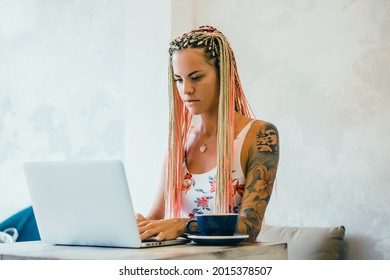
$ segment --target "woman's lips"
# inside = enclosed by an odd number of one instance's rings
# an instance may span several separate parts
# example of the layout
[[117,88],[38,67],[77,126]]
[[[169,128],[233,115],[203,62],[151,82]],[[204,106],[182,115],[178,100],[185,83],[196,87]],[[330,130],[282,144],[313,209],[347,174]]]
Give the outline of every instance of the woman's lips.
[[200,100],[185,100],[185,103],[188,104],[193,104],[199,101]]

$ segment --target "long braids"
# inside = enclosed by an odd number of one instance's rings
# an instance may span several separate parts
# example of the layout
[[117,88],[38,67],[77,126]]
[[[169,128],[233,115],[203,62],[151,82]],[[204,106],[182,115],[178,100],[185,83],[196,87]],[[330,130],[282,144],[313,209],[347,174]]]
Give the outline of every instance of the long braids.
[[233,211],[233,193],[231,175],[231,165],[233,154],[234,128],[234,112],[236,111],[248,117],[253,117],[253,114],[248,104],[242,89],[233,52],[227,40],[223,34],[215,28],[208,26],[201,26],[177,38],[171,42],[169,50],[169,133],[168,165],[165,188],[165,203],[166,217],[179,217],[181,208],[181,190],[183,178],[182,171],[188,132],[191,124],[192,116],[185,106],[178,93],[173,75],[172,58],[173,53],[182,49],[189,48],[203,48],[206,56],[211,60],[215,60],[215,64],[220,80],[219,108],[218,108],[217,153],[216,203],[215,208],[215,213],[225,213]]

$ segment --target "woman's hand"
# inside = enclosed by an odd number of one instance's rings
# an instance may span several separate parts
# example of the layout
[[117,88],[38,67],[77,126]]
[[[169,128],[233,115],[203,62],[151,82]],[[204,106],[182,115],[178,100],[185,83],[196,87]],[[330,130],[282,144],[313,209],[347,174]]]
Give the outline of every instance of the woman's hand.
[[137,219],[139,231],[142,241],[149,238],[155,236],[157,241],[176,239],[178,237],[183,235],[185,231],[186,223],[188,219],[180,218],[167,219],[155,220],[149,220],[140,214],[137,214]]
[[149,220],[145,218],[142,214],[136,213],[137,222],[138,226],[140,222],[146,221]]

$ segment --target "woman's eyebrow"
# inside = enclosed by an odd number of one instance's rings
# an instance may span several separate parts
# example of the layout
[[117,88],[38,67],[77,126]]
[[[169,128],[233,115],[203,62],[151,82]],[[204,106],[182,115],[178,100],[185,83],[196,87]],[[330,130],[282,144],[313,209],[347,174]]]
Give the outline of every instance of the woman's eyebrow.
[[192,72],[187,75],[190,76],[191,76],[197,73],[203,71],[201,70],[194,70],[196,71],[192,71]]
[[[204,71],[202,70],[196,70],[191,72],[186,76],[191,76],[199,72]],[[182,77],[180,75],[176,74],[173,75],[176,77]]]

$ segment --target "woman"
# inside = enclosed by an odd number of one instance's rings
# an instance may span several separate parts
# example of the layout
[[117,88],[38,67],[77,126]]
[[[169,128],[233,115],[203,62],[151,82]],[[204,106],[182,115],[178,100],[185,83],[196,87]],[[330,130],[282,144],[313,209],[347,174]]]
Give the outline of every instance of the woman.
[[[279,140],[277,128],[271,123],[253,119],[241,86],[233,52],[223,34],[215,28],[208,26],[201,26],[172,41],[169,49],[170,57],[170,117],[169,150],[161,182],[160,190],[155,203],[147,217],[138,214],[138,225],[142,240],[155,236],[159,240],[173,239],[184,234],[186,230],[186,223],[197,214],[235,212],[240,213],[237,233],[250,235],[247,241],[255,241],[260,231],[265,211],[271,195],[278,165],[279,155]],[[199,120],[196,126],[192,120],[192,116],[198,116]]]

